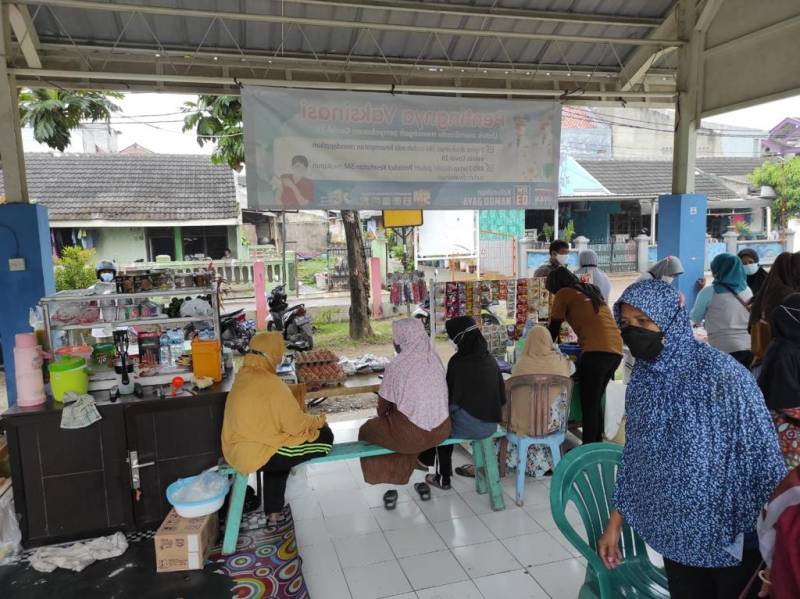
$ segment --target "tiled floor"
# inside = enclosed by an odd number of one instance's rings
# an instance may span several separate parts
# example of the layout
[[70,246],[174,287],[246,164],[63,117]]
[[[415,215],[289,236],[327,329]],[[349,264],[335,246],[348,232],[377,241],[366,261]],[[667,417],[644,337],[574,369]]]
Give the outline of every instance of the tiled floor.
[[[452,491],[433,490],[432,500],[422,503],[412,485],[424,477],[417,471],[408,485],[399,488],[399,501],[395,511],[385,511],[381,498],[389,485],[370,486],[363,482],[358,460],[313,465],[302,468],[288,481],[287,496],[295,516],[298,545],[312,599],[540,599],[576,599],[585,574],[585,563],[558,532],[549,513],[549,480],[527,482],[525,507],[519,509],[514,502],[513,477],[505,478],[506,511],[491,512],[488,496],[474,493],[474,481],[457,477]],[[467,463],[469,458],[456,452],[455,463]]]

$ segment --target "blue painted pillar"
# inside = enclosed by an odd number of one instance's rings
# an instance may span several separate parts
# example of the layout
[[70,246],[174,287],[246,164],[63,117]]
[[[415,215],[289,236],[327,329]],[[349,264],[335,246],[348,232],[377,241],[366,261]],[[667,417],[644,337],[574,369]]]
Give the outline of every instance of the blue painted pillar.
[[[9,405],[16,404],[16,394],[13,358],[13,350],[16,333],[32,331],[29,324],[29,310],[44,296],[55,292],[49,225],[47,210],[43,205],[12,203],[0,205],[0,339],[4,359]],[[9,258],[23,258],[25,262],[25,271],[10,271]]]
[[686,305],[689,310],[693,306],[698,291],[696,283],[697,279],[704,276],[705,248],[707,209],[707,198],[705,194],[676,194],[660,196],[658,201],[659,211],[658,234],[658,260],[670,256],[678,256],[686,272],[677,279],[677,286],[686,298]]

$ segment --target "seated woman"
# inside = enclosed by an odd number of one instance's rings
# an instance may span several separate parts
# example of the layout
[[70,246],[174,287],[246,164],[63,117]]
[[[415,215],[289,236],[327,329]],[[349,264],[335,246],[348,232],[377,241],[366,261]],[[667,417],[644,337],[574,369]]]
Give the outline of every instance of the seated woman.
[[[449,409],[452,426],[450,437],[477,440],[489,437],[497,430],[497,425],[501,420],[501,411],[505,401],[505,387],[497,362],[488,350],[488,346],[474,319],[466,316],[447,320],[445,326],[448,336],[457,347],[457,351],[450,359],[447,371],[447,385],[449,396]],[[428,467],[437,465],[437,473],[426,475],[426,481],[437,488],[449,489],[452,475],[452,463],[453,445],[432,448],[420,454],[420,462]],[[465,475],[471,475],[466,470]]]
[[[447,402],[447,387],[444,368],[440,359],[434,350],[421,322],[413,317],[392,322],[393,337],[397,355],[386,368],[379,392],[378,416],[361,425],[359,439],[393,450],[394,454],[364,458],[360,462],[365,481],[372,484],[386,483],[406,485],[416,465],[419,453],[446,440],[450,432]],[[384,496],[384,505],[391,510],[397,502],[396,491],[388,491]],[[430,489],[423,483],[414,486],[422,499],[430,498]]]
[[[535,326],[530,331],[526,339],[523,351],[512,369],[512,376],[529,375],[554,375],[568,377],[576,370],[570,360],[555,349],[549,332],[544,326]],[[512,391],[510,431],[525,435],[530,429],[530,393],[523,388]],[[528,476],[540,477],[553,468],[553,460],[548,445],[533,445],[529,447],[526,469]],[[550,430],[557,430],[562,425],[561,418],[560,402],[568,402],[571,398],[563,397],[564,393],[553,387],[551,401],[551,415]],[[507,458],[507,467],[516,468],[516,451],[510,451]]]
[[283,515],[285,487],[291,468],[310,459],[328,454],[332,449],[333,435],[323,415],[311,416],[304,413],[289,388],[275,373],[283,358],[284,342],[279,332],[258,333],[251,341],[243,365],[237,374],[226,401],[221,439],[223,454],[228,464],[241,473],[248,474],[258,471],[264,476],[264,510],[271,524],[277,524]]

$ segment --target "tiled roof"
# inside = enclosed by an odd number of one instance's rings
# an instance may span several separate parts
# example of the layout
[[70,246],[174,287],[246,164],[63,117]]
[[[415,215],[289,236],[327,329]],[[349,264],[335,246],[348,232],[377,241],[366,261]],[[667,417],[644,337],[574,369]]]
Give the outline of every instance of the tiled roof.
[[[239,214],[233,171],[228,166],[212,164],[208,155],[185,155],[163,154],[140,155],[102,154],[71,154],[59,155],[29,153],[25,159],[30,200],[48,206],[51,221],[115,220],[158,221],[235,219]],[[2,190],[2,175],[0,171],[0,190]]]
[[[614,195],[650,197],[671,193],[672,181],[672,161],[588,160],[578,160],[579,164]],[[704,193],[712,200],[733,199],[739,197],[715,178],[701,171],[696,174],[695,188],[697,193]]]
[[768,158],[759,157],[736,157],[732,158],[698,158],[696,161],[696,167],[701,171],[721,177],[726,177],[744,180],[757,167],[762,165]]
[[562,108],[562,114],[561,127],[567,129],[593,129],[599,127],[595,121],[596,118],[588,109],[566,106]]

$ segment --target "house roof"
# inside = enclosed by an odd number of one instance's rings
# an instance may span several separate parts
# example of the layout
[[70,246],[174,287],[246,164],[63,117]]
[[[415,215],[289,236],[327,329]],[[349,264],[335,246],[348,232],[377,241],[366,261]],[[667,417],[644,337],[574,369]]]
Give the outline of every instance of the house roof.
[[[30,199],[48,207],[51,221],[213,221],[239,218],[239,206],[236,195],[234,173],[228,166],[212,164],[208,155],[186,155],[164,154],[139,155],[103,154],[71,154],[59,155],[32,153],[24,156]],[[0,191],[3,186],[0,172]]]

